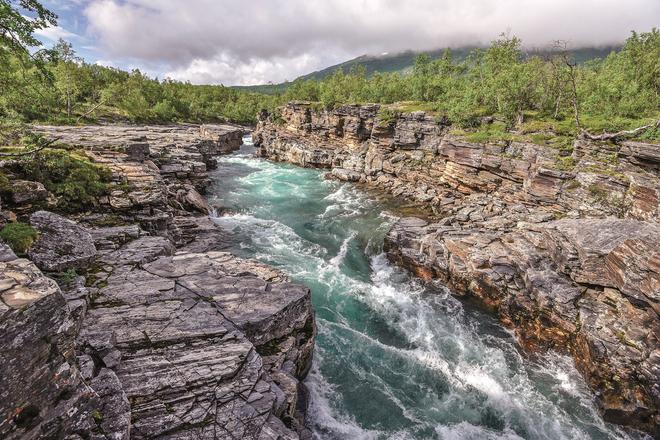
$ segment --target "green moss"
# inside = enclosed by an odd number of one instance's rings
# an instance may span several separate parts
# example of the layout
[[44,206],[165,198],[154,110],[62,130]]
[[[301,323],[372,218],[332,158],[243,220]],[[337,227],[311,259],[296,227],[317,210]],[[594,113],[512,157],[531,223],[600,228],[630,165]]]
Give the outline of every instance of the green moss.
[[14,252],[18,255],[24,255],[32,245],[38,236],[37,231],[29,225],[24,223],[17,222],[15,223],[10,223],[0,230],[0,239],[7,243]]
[[[617,132],[623,130],[629,130],[646,125],[654,123],[657,118],[636,118],[614,117],[595,115],[583,115],[581,119],[583,128],[592,133],[613,132]],[[655,130],[647,130],[646,132],[639,135],[640,136],[646,136],[649,140],[653,140],[655,135]]]
[[521,140],[519,137],[507,131],[505,125],[498,123],[494,123],[489,125],[481,126],[478,130],[466,133],[465,139],[471,142],[483,143],[506,142]]
[[547,135],[566,137],[574,138],[577,131],[573,120],[560,120],[543,118],[535,114],[532,119],[527,119],[519,128],[519,132],[522,134],[537,134],[541,133]]
[[98,410],[94,410],[91,414],[92,417],[97,424],[99,424],[101,423],[103,418],[102,413]]
[[615,332],[615,334],[620,343],[631,347],[638,350],[641,350],[639,346],[634,342],[627,337],[626,333],[622,330]]
[[278,353],[282,350],[279,345],[280,340],[272,340],[267,343],[259,346],[257,348],[258,353],[262,356],[270,356]]
[[49,275],[54,278],[55,278],[58,284],[65,286],[71,286],[78,276],[78,275],[75,269],[68,269],[70,270]]
[[614,169],[609,167],[604,164],[590,164],[584,168],[584,171],[591,173],[605,175],[614,178],[618,180],[628,182],[630,178],[623,173],[619,172]]
[[553,136],[549,134],[539,133],[535,133],[530,136],[530,139],[533,143],[541,145],[545,145],[549,140],[553,138]]

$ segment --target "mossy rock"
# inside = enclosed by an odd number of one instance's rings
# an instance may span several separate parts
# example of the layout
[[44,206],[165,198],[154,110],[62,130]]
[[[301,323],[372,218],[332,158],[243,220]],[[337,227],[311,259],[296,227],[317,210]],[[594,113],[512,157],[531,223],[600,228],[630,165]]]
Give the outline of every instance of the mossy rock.
[[9,179],[7,175],[0,170],[0,199],[8,200],[12,198],[13,191],[12,186]]
[[89,207],[95,205],[99,197],[108,193],[113,173],[106,167],[91,163],[84,155],[71,151],[67,151],[60,149],[50,149],[39,152],[32,157],[26,158],[14,165],[14,171],[28,180],[40,182],[51,192],[59,197],[58,208],[63,211],[68,212],[88,211]]

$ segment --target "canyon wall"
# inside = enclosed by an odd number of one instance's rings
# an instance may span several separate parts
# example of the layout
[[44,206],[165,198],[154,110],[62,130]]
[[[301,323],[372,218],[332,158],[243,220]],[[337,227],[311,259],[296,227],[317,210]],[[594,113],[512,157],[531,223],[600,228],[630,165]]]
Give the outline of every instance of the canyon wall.
[[[317,111],[311,104],[294,102],[283,107],[278,115],[262,114],[253,138],[263,158],[328,169],[329,177],[384,189],[403,203],[417,205],[423,218],[401,218],[386,237],[385,249],[389,258],[427,281],[446,284],[456,296],[470,298],[491,309],[505,325],[513,329],[522,345],[529,350],[555,349],[572,355],[580,372],[595,392],[606,420],[639,428],[659,437],[660,349],[658,342],[660,299],[660,145],[638,142],[605,143],[576,139],[571,148],[556,148],[548,142],[515,141],[468,142],[469,135],[448,125],[446,120],[423,112],[403,113],[381,112],[378,105],[349,105],[330,111]],[[540,132],[540,140],[551,137]]]
[[306,391],[301,381],[310,369],[316,329],[309,288],[289,282],[285,275],[265,265],[228,254],[231,237],[208,218],[210,208],[202,194],[210,181],[208,171],[215,166],[215,156],[239,149],[243,132],[238,126],[154,126],[35,127],[40,133],[77,155],[109,168],[113,180],[108,194],[66,216],[55,213],[58,197],[38,182],[24,180],[7,161],[1,165],[8,177],[11,196],[0,204],[0,221],[23,220],[40,232],[36,241],[21,259],[0,241],[0,415],[0,437],[11,439],[52,438],[85,439],[195,438],[204,439],[288,439],[311,438],[305,425]]

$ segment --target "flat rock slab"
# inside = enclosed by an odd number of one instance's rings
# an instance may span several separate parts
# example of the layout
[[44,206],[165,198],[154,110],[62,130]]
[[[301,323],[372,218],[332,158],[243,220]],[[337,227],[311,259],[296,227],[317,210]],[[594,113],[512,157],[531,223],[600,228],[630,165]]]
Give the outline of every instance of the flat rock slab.
[[[136,262],[134,249],[144,248],[140,244],[146,237],[127,244],[103,257],[116,259],[115,265],[95,295],[78,339],[83,351],[100,361],[100,367],[114,370],[130,403],[132,438],[298,438],[297,434],[285,426],[279,418],[287,409],[287,402],[296,402],[295,396],[287,396],[273,380],[255,346],[304,332],[313,320],[309,289],[288,282],[281,273],[261,264],[239,259],[225,252],[185,253]],[[295,361],[310,361],[299,355],[300,350],[296,350]]]

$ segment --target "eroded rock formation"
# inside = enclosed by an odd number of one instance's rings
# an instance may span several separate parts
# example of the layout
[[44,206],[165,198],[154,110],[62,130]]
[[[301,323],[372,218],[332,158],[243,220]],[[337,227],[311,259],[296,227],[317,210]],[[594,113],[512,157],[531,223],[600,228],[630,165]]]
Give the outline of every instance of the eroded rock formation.
[[[59,143],[78,148],[94,162],[108,166],[120,188],[70,219],[48,211],[29,212],[33,205],[20,205],[34,199],[22,197],[3,206],[3,218],[16,218],[8,209],[14,209],[40,233],[25,258],[19,258],[0,242],[0,371],[0,438],[126,439],[130,438],[271,439],[310,438],[304,423],[306,392],[301,382],[310,368],[316,330],[309,289],[289,282],[285,275],[264,265],[225,253],[230,237],[207,217],[209,208],[201,194],[209,182],[207,170],[216,165],[213,157],[239,148],[243,130],[228,126],[183,126],[163,127],[113,126],[81,127],[37,127],[46,136],[59,138]],[[36,187],[32,182],[20,187]]]
[[282,108],[278,118],[263,114],[253,138],[263,157],[305,166],[328,168],[333,178],[366,184],[387,190],[400,200],[418,205],[425,218],[401,218],[390,232],[385,241],[388,257],[426,280],[446,283],[456,295],[473,297],[496,313],[505,325],[513,328],[524,346],[532,350],[552,348],[573,354],[577,366],[596,393],[606,420],[633,426],[659,436],[660,368],[659,321],[660,281],[660,146],[637,142],[617,144],[576,140],[571,151],[525,142],[469,142],[445,121],[420,111],[383,118],[377,105],[349,106],[318,112],[307,103],[292,103]]

